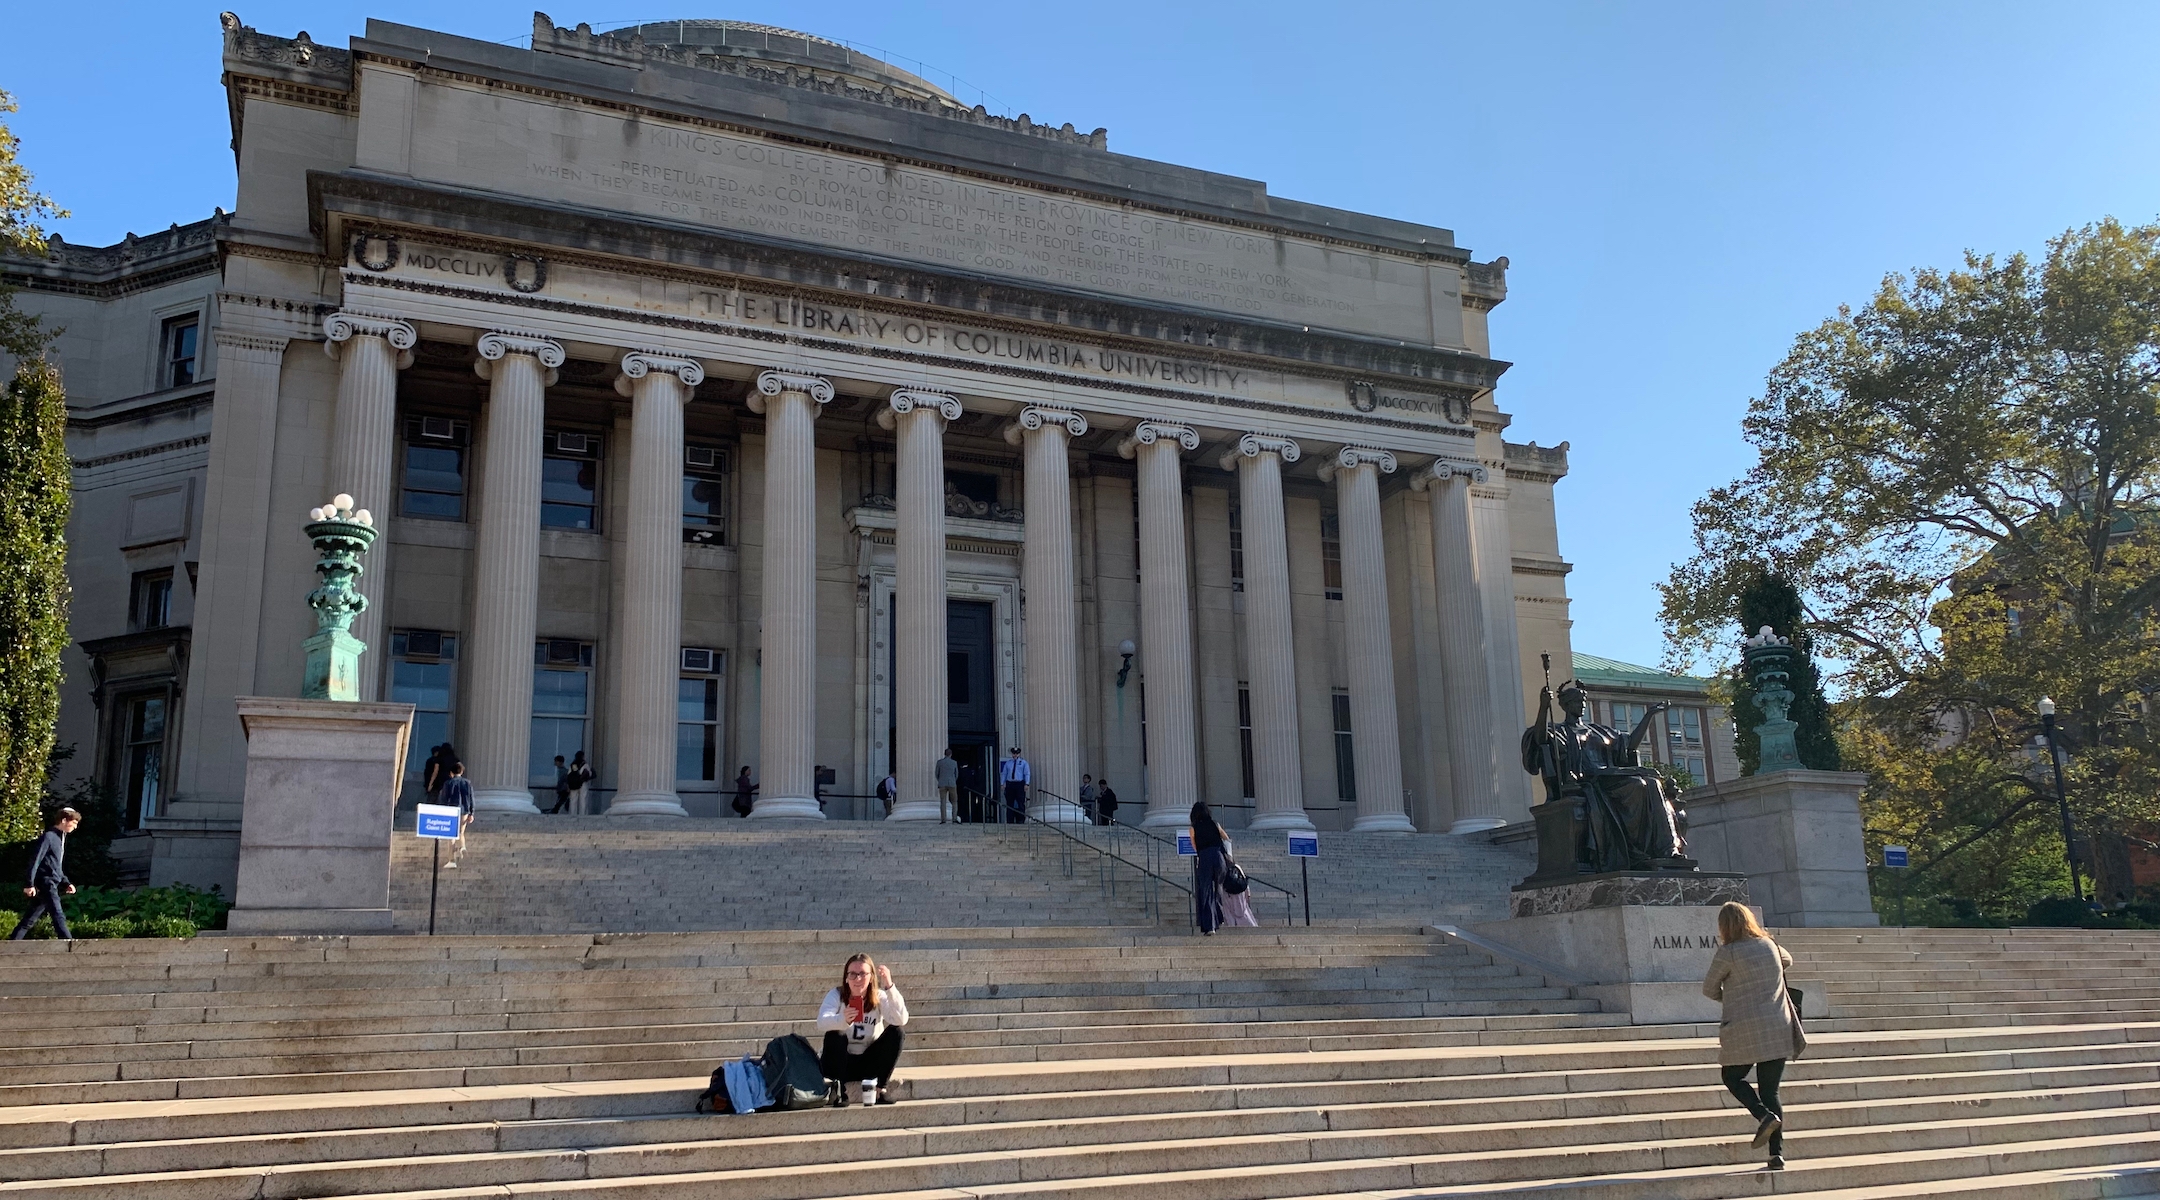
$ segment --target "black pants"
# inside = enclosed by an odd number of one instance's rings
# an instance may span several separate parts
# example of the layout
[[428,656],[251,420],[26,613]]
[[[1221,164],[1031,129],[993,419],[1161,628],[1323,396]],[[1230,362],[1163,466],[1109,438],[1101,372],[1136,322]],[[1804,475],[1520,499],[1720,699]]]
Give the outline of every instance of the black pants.
[[1219,845],[1200,850],[1195,865],[1195,887],[1194,894],[1196,922],[1204,934],[1213,932],[1224,923],[1219,887],[1226,859],[1223,849]]
[[1027,785],[1024,781],[1013,780],[1003,784],[1004,801],[1008,811],[1006,818],[1009,823],[1024,823],[1026,804]]
[[889,1082],[895,1070],[904,1039],[901,1027],[890,1026],[860,1054],[850,1054],[847,1049],[848,1039],[842,1032],[829,1031],[825,1034],[820,1059],[821,1073],[829,1080],[844,1082],[858,1082],[864,1079],[876,1079],[881,1087]]
[[64,886],[48,882],[37,884],[38,895],[31,900],[31,904],[10,936],[10,940],[21,940],[26,938],[35,922],[44,914],[51,917],[56,937],[63,940],[73,940],[66,920],[61,899]]
[[[1778,1090],[1786,1060],[1774,1059],[1752,1065],[1727,1065],[1721,1067],[1722,1082],[1759,1122],[1769,1115],[1783,1116]],[[1783,1132],[1781,1128],[1769,1141],[1769,1154],[1782,1156]],[[1748,1083],[1747,1076],[1752,1068],[1760,1085],[1760,1093]]]

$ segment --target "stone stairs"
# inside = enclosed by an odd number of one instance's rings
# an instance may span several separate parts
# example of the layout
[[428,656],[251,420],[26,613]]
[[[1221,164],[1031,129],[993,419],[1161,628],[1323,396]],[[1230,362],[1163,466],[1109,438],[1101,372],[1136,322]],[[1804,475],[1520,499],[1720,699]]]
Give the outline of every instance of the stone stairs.
[[[1832,1005],[1786,1078],[1788,1170],[1770,1175],[1746,1144],[1752,1124],[1717,1086],[1712,1026],[1636,1027],[1418,927],[1330,923],[1195,937],[1167,929],[989,928],[530,937],[202,938],[192,942],[14,943],[0,949],[0,1196],[290,1200],[317,1197],[803,1200],[871,1196],[899,1200],[1536,1196],[1598,1198],[1989,1196],[2034,1200],[2160,1195],[2160,935],[2055,931],[1788,930],[1778,934]],[[914,1010],[896,1106],[738,1117],[688,1114],[710,1067],[784,1029],[800,1030],[845,953],[860,946],[890,963]]]
[[[486,814],[477,819],[459,868],[439,872],[438,933],[482,935],[814,928],[1128,926],[1150,923],[1138,870],[1114,865],[1047,830],[1008,826],[836,821],[822,822]],[[1505,918],[1507,889],[1535,866],[1531,850],[1442,835],[1324,834],[1323,857],[1309,864],[1313,918],[1462,923]],[[399,932],[427,930],[431,845],[411,835],[408,818],[392,841],[392,903]],[[1251,873],[1294,891],[1305,891],[1280,835],[1247,834],[1238,856]],[[1265,925],[1304,919],[1304,907],[1262,887],[1254,891],[1254,913]],[[1166,925],[1189,924],[1187,894],[1163,887],[1159,914]],[[1143,863],[1139,836],[1123,831],[1114,844],[1121,856]],[[1158,861],[1158,873],[1186,883],[1191,867],[1173,856]],[[1102,830],[1081,826],[1073,831],[1104,850],[1114,845]]]

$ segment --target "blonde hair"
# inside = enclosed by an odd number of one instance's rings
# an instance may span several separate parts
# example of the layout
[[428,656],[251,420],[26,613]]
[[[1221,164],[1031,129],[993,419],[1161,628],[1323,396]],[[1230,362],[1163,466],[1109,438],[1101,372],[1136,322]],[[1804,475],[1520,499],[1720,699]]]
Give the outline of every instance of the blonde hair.
[[847,969],[858,963],[862,963],[869,975],[862,995],[864,1012],[881,1007],[881,994],[878,981],[876,964],[867,953],[856,953],[848,958],[843,967],[843,975],[840,986],[840,997],[844,1004],[854,997],[847,980]]
[[1726,902],[1720,909],[1717,916],[1717,925],[1721,943],[1728,944],[1747,938],[1759,938],[1769,941],[1769,936],[1757,919],[1750,906],[1736,902]]

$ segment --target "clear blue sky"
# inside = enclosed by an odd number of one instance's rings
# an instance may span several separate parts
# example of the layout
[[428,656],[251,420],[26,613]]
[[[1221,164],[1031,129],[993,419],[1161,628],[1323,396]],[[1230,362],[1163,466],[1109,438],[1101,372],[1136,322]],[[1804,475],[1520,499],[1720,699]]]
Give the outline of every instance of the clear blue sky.
[[[1847,302],[1864,303],[1886,271],[1955,263],[1964,249],[2036,251],[2061,230],[2111,214],[2131,222],[2160,218],[2160,3],[1856,3],[1178,3],[1004,4],[740,0],[707,7],[642,0],[580,8],[548,0],[562,25],[713,16],[772,23],[854,43],[1009,113],[1110,131],[1112,150],[1265,180],[1274,194],[1446,226],[1481,259],[1509,256],[1511,299],[1493,314],[1494,353],[1513,362],[1498,394],[1518,440],[1572,443],[1573,474],[1560,485],[1560,529],[1580,650],[1651,664],[1661,654],[1654,585],[1690,549],[1688,504],[1750,463],[1737,420],[1793,337]],[[0,81],[24,106],[14,123],[42,186],[75,211],[59,228],[71,241],[104,243],[233,206],[216,6],[164,3],[29,4],[11,16]],[[531,4],[468,0],[245,3],[240,16],[262,30],[342,45],[371,15],[504,42],[529,36]]]

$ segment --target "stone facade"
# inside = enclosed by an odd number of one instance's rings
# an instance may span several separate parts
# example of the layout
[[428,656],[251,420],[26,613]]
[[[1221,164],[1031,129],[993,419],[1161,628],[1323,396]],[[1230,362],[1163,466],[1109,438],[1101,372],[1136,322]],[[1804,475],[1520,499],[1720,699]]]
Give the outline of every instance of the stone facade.
[[[1566,451],[1505,443],[1485,314],[1505,298],[1505,259],[1477,264],[1447,230],[1271,197],[1264,184],[1113,154],[1108,135],[969,110],[915,77],[808,38],[720,23],[670,22],[619,37],[537,21],[531,51],[374,20],[344,48],[259,32],[228,17],[223,61],[239,174],[237,213],[131,245],[4,267],[30,307],[55,314],[75,409],[77,638],[63,731],[86,770],[141,793],[144,746],[115,704],[165,689],[154,789],[135,820],[155,844],[152,879],[231,883],[247,751],[235,699],[297,693],[311,559],[299,518],[332,491],[351,491],[385,530],[368,561],[363,697],[417,705],[407,779],[440,736],[466,757],[484,806],[521,810],[550,797],[552,752],[583,749],[598,766],[593,807],[718,817],[738,766],[760,780],[760,815],[884,815],[865,795],[890,768],[903,784],[895,818],[925,815],[923,756],[1025,745],[1051,813],[1085,773],[1112,780],[1133,819],[1210,800],[1237,826],[1444,830],[1461,819],[1523,819],[1531,794],[1511,750],[1535,698],[1536,654],[1571,651],[1552,499]],[[188,384],[173,384],[170,315],[198,320]],[[127,601],[169,567],[168,607],[148,616]],[[945,621],[908,610],[942,593]]]

